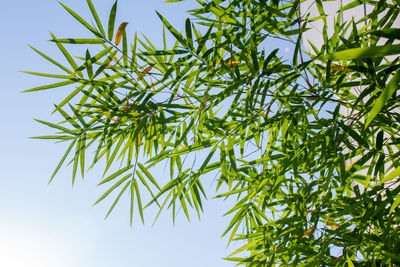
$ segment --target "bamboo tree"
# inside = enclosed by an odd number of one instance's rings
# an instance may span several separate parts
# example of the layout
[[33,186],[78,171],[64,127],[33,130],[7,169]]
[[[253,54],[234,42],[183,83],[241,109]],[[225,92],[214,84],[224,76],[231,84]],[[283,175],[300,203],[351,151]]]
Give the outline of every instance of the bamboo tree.
[[[54,108],[64,119],[58,123],[38,121],[59,131],[54,135],[36,137],[68,142],[67,149],[51,179],[69,158],[73,166],[73,183],[79,169],[82,176],[87,168],[105,161],[105,174],[99,185],[108,187],[95,204],[116,192],[116,197],[108,212],[107,217],[124,194],[129,194],[131,224],[136,210],[144,222],[144,208],[172,209],[173,219],[180,208],[189,220],[192,208],[200,217],[206,197],[234,198],[236,203],[227,213],[233,217],[223,234],[229,236],[229,242],[243,240],[247,243],[226,259],[247,266],[301,265],[312,266],[360,265],[365,266],[400,265],[399,215],[400,189],[398,88],[400,80],[399,49],[399,29],[391,27],[400,11],[397,1],[355,1],[341,9],[348,10],[364,2],[374,6],[373,12],[360,20],[342,21],[338,17],[331,37],[324,31],[324,46],[307,55],[302,46],[302,34],[308,30],[309,22],[319,20],[326,22],[322,0],[316,1],[321,16],[315,17],[299,12],[300,1],[263,1],[241,0],[199,2],[199,8],[192,10],[182,29],[171,25],[162,15],[158,15],[164,26],[164,47],[156,48],[146,36],[139,38],[135,35],[129,46],[126,21],[114,33],[117,3],[112,7],[107,24],[102,24],[91,1],[86,0],[97,26],[95,27],[63,4],[65,9],[88,30],[88,39],[51,37],[71,66],[65,66],[35,48],[37,53],[60,68],[63,74],[27,73],[57,79],[55,83],[26,90],[32,92],[74,85],[75,89]],[[96,47],[75,61],[63,44],[90,45]],[[293,46],[291,61],[279,56],[280,47],[268,46],[274,38]],[[169,164],[170,180],[163,185],[152,173],[155,167]],[[216,177],[215,193],[204,190],[203,181]],[[92,148],[95,152],[89,164],[87,150]],[[118,162],[121,168],[110,173],[111,165]],[[176,42],[169,47],[167,34],[171,35]],[[360,94],[355,94],[350,88],[360,87]],[[341,108],[349,109],[348,115],[339,113]],[[354,180],[363,186],[363,190],[353,184]],[[150,196],[149,203],[142,202]]]

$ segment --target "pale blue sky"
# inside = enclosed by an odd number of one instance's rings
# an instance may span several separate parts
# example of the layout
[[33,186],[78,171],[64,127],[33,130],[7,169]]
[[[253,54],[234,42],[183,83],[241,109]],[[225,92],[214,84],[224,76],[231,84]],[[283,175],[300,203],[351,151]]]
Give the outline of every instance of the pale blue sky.
[[[56,69],[47,63],[27,46],[27,43],[57,58],[61,57],[54,44],[46,41],[50,39],[49,30],[59,37],[90,37],[89,33],[79,24],[54,0],[15,0],[2,3],[2,14],[0,18],[2,62],[0,66],[2,102],[0,106],[1,119],[0,160],[0,267],[107,267],[111,266],[126,267],[130,266],[163,267],[197,267],[230,266],[234,264],[220,259],[236,249],[234,245],[226,249],[227,240],[219,238],[229,221],[221,215],[230,208],[230,204],[211,199],[205,203],[205,211],[200,222],[195,218],[189,224],[181,215],[173,227],[170,212],[164,213],[155,225],[151,226],[153,216],[147,216],[145,227],[137,220],[133,227],[129,228],[129,212],[128,201],[123,200],[108,219],[103,219],[111,202],[91,207],[105,188],[96,187],[100,173],[92,170],[83,182],[79,180],[75,187],[71,188],[71,168],[63,168],[51,184],[47,185],[48,179],[66,147],[49,141],[27,139],[31,136],[53,134],[52,129],[39,125],[32,118],[51,120],[52,105],[61,99],[69,90],[64,88],[38,93],[19,93],[23,90],[49,83],[45,78],[34,77],[17,71],[26,70],[57,73]],[[188,2],[175,4],[163,4],[161,0],[136,1],[120,0],[116,26],[123,21],[129,22],[127,33],[132,34],[136,31],[143,32],[157,42],[161,35],[161,25],[153,10],[157,10],[180,29],[187,16],[184,11],[194,6]],[[90,16],[85,0],[64,0],[65,4],[90,20]],[[93,0],[101,17],[106,21],[113,0]]]

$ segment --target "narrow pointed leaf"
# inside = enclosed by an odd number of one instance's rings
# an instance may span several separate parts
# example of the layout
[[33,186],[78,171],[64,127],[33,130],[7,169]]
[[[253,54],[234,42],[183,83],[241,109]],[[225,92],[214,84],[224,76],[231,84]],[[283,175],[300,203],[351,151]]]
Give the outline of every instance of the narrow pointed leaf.
[[104,29],[101,22],[95,9],[91,0],[87,0],[87,3],[89,7],[93,17],[95,19],[97,26],[98,27],[101,34],[105,39],[106,35]]
[[118,46],[125,32],[125,29],[128,23],[129,22],[123,22],[119,27],[116,34],[115,41],[115,45]]
[[117,3],[118,1],[116,0],[112,7],[112,8],[109,15],[108,26],[108,39],[111,41],[113,39],[113,35],[115,22],[117,7]]

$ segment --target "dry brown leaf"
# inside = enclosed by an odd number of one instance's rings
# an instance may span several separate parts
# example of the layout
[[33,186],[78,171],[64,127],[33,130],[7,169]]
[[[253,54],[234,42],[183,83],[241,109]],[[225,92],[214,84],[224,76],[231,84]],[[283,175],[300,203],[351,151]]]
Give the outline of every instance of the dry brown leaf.
[[[150,72],[153,67],[154,66],[151,66],[147,67],[147,68],[142,71],[144,72],[141,72],[141,76],[143,77]],[[140,77],[136,79],[138,80],[136,81],[140,81]]]
[[[225,63],[227,64],[225,65],[231,66],[232,65],[236,65],[240,64],[240,61],[230,61]],[[221,65],[221,63],[219,62],[215,63],[218,65]]]
[[328,221],[327,220],[326,225],[336,227],[337,228],[341,226],[342,225],[332,222]]
[[302,237],[301,239],[302,239],[308,236],[315,228],[315,226],[314,226],[310,228],[309,228]]
[[125,31],[125,29],[128,23],[127,22],[123,22],[119,27],[115,38],[115,45],[118,46],[122,38]]
[[[110,116],[108,114],[104,114],[104,116],[108,118]],[[112,117],[111,120],[113,121],[117,121]]]
[[352,71],[351,69],[343,67],[344,66],[331,66],[331,70],[344,71]]

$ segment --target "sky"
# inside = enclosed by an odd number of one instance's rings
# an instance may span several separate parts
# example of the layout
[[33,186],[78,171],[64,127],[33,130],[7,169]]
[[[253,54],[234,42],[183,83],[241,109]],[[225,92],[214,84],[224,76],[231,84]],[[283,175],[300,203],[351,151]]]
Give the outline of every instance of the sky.
[[[230,219],[222,216],[233,204],[210,198],[205,203],[205,210],[200,221],[193,217],[190,223],[181,215],[173,226],[170,212],[164,212],[153,227],[153,216],[147,216],[144,226],[137,219],[131,228],[129,224],[129,202],[125,199],[116,207],[110,217],[104,221],[110,202],[91,207],[103,192],[104,188],[95,187],[101,175],[99,171],[88,172],[84,181],[79,180],[72,189],[71,182],[71,168],[62,168],[52,183],[48,184],[49,179],[66,148],[65,144],[55,144],[51,141],[32,139],[28,137],[53,134],[53,130],[34,121],[33,118],[52,121],[51,113],[54,105],[64,97],[69,90],[64,88],[37,93],[20,93],[24,90],[50,82],[45,78],[35,77],[19,72],[23,70],[53,73],[57,70],[29,48],[28,44],[58,59],[62,58],[54,43],[49,42],[50,31],[58,37],[91,37],[89,33],[64,10],[56,0],[16,0],[2,2],[2,14],[0,18],[2,62],[0,66],[2,102],[0,106],[1,122],[0,156],[0,266],[5,267],[84,267],[134,266],[215,267],[233,266],[233,263],[220,259],[236,249],[238,245],[232,245],[227,249],[227,239],[220,238]],[[193,1],[171,4],[165,4],[158,0],[139,1],[119,0],[116,26],[124,21],[128,22],[127,33],[143,32],[157,44],[163,30],[154,10],[157,10],[178,28],[182,28],[186,17],[185,10],[193,8]],[[65,4],[90,21],[91,16],[84,0],[63,0]],[[114,1],[109,0],[92,0],[104,23]]]

